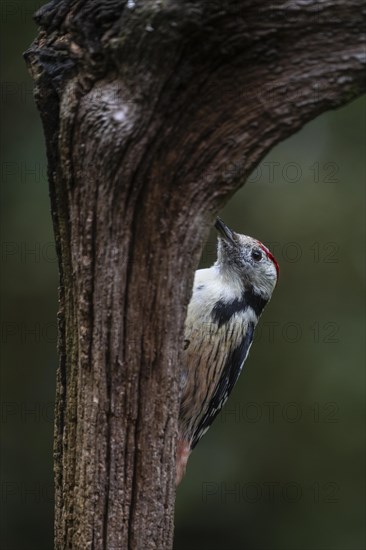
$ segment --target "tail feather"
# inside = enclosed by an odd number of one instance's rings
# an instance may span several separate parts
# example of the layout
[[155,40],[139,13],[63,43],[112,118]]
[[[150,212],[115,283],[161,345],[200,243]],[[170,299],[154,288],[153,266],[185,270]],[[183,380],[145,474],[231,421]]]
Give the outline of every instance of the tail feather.
[[182,479],[185,473],[186,467],[191,450],[191,446],[190,443],[182,439],[178,439],[177,445],[176,458],[176,486],[178,486]]

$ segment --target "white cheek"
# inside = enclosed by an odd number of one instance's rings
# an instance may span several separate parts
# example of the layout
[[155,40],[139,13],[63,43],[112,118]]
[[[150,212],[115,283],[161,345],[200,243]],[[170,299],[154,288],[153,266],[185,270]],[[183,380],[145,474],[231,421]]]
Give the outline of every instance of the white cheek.
[[257,289],[261,294],[266,295],[270,297],[273,291],[275,285],[276,279],[276,273],[274,268],[270,265],[265,266],[265,265],[258,266],[257,269],[252,269],[253,277],[253,282]]

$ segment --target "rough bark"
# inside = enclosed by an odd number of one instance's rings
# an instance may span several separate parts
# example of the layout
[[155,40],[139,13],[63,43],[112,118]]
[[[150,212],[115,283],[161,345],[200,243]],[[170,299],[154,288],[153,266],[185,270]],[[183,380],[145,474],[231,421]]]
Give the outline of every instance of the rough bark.
[[35,83],[35,96],[42,118],[47,145],[51,202],[60,270],[59,356],[55,437],[56,523],[55,545],[57,549],[140,550],[172,548],[173,531],[175,443],[179,396],[178,379],[186,308],[201,248],[214,215],[270,148],[320,113],[357,97],[364,89],[365,56],[362,29],[366,20],[363,0],[311,0],[280,2],[261,0],[166,0],[54,0],[35,15],[41,32],[25,56]]

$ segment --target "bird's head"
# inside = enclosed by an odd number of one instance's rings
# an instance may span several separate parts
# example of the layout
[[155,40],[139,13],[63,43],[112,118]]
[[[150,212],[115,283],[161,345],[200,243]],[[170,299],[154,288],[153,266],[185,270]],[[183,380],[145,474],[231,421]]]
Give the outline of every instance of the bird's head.
[[215,226],[219,234],[217,258],[216,264],[226,279],[236,285],[242,284],[244,289],[252,288],[255,293],[260,295],[264,298],[269,299],[276,285],[279,275],[279,267],[277,261],[267,247],[257,240],[251,237],[239,234],[228,228],[220,218],[217,218]]

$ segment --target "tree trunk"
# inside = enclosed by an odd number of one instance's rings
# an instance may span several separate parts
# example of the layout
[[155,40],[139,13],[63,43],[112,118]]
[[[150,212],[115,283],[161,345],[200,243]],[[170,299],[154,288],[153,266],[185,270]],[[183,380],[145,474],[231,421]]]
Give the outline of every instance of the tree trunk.
[[35,96],[42,118],[47,145],[51,202],[60,268],[59,353],[55,438],[56,504],[55,548],[89,550],[163,550],[172,548],[176,433],[179,398],[179,372],[186,309],[201,248],[216,213],[271,147],[320,113],[357,97],[364,89],[365,58],[362,32],[365,16],[363,0],[286,1],[240,0],[166,0],[54,0],[38,11],[36,19],[42,30],[25,56],[35,83]]

